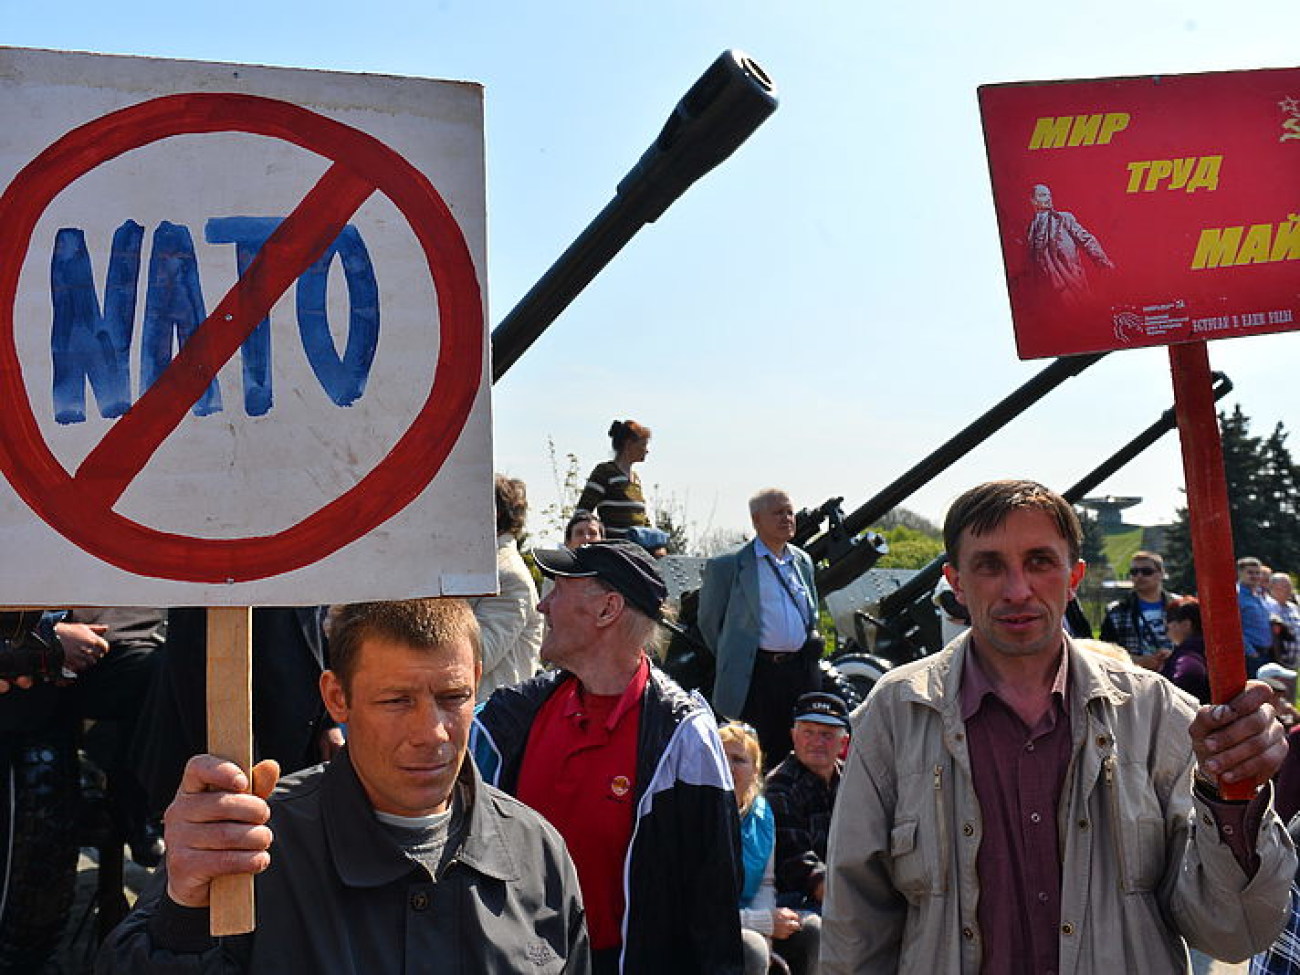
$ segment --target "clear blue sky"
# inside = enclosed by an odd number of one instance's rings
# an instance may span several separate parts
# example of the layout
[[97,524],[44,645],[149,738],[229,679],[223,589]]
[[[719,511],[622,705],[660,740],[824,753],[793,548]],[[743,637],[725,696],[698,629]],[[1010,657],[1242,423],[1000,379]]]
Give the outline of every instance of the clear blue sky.
[[[494,403],[497,467],[527,480],[537,509],[554,499],[547,438],[588,467],[608,454],[604,432],[613,417],[633,417],[655,428],[651,457],[640,469],[647,485],[682,508],[693,530],[746,527],[745,498],[769,482],[786,486],[801,506],[839,494],[854,508],[1045,364],[1016,360],[975,97],[976,85],[988,82],[1294,65],[1300,6],[1293,1],[1063,4],[683,2],[506,4],[490,2],[248,3],[35,3],[0,0],[5,42],[11,45],[468,79],[487,86],[490,320],[497,323],[607,201],[685,90],[723,48],[740,47],[760,62],[777,84],[782,106],[745,146],[640,235],[497,386]],[[1166,354],[1149,350],[1113,355],[1061,389],[906,503],[934,520],[961,489],[989,477],[1025,475],[1064,489],[1172,404]],[[1291,385],[1300,365],[1300,336],[1279,335],[1212,344],[1211,365],[1229,373],[1258,434],[1280,422],[1300,430],[1300,410]],[[1147,498],[1129,517],[1146,523],[1172,518],[1184,477],[1173,435],[1108,481],[1102,491]]]

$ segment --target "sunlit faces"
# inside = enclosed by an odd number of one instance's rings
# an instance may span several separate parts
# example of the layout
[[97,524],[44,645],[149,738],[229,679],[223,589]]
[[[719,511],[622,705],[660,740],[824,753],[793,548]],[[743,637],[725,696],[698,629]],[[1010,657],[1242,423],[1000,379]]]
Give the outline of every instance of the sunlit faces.
[[1289,577],[1281,573],[1276,573],[1271,578],[1268,586],[1270,595],[1280,603],[1290,603],[1294,597],[1293,585]]
[[571,663],[588,648],[598,615],[606,609],[608,601],[619,597],[590,578],[555,577],[553,587],[537,606],[549,623],[539,652],[542,662],[572,670]]
[[575,549],[581,545],[600,540],[603,536],[599,522],[591,519],[574,523],[567,536],[565,544],[571,549]]
[[1166,632],[1170,641],[1174,646],[1178,646],[1187,640],[1194,632],[1191,622],[1187,620],[1170,618],[1166,620]]
[[362,642],[350,688],[346,692],[338,676],[329,670],[321,676],[321,691],[327,708],[336,722],[348,724],[348,752],[353,766],[374,810],[410,818],[445,811],[466,750],[480,669],[469,640],[426,650],[373,638]]
[[741,800],[748,794],[755,780],[757,773],[754,762],[743,743],[738,741],[726,741],[723,746],[730,766],[734,782],[736,796]]
[[977,536],[964,528],[958,547],[960,554],[957,566],[947,565],[944,572],[959,600],[969,610],[976,643],[981,650],[1020,657],[1058,650],[1062,643],[1062,619],[1067,602],[1073,596],[1086,568],[1083,562],[1071,558],[1067,541],[1060,535],[1055,522],[1046,512],[1029,509],[1013,511],[998,528]]
[[796,757],[804,766],[814,773],[827,778],[833,769],[842,749],[847,730],[841,726],[818,722],[801,720],[795,722],[792,731],[793,750]]
[[1135,557],[1131,562],[1129,571],[1133,587],[1140,598],[1148,602],[1155,602],[1162,587],[1164,576],[1162,569],[1152,560],[1144,557]]
[[795,533],[795,512],[789,496],[782,494],[769,496],[751,517],[755,530],[761,540],[771,549],[778,549],[793,538]]

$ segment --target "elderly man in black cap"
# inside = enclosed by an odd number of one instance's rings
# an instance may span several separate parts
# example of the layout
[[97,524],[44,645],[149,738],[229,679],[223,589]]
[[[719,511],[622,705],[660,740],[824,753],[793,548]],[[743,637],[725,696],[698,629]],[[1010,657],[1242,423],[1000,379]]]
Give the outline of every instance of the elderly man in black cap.
[[667,591],[657,566],[643,548],[624,540],[601,540],[570,549],[534,551],[537,564],[556,584],[538,606],[550,623],[539,654],[553,668],[521,684],[499,689],[481,706],[470,745],[484,777],[542,813],[561,833],[576,864],[584,897],[595,973],[741,973],[742,957],[737,908],[740,881],[739,824],[729,769],[711,710],[698,695],[689,695],[651,664],[643,649],[652,638]]
[[842,698],[830,693],[814,692],[802,695],[796,702],[792,732],[793,752],[772,771],[766,781],[766,797],[776,819],[775,877],[779,905],[820,913],[824,894],[827,848],[832,813],[842,770],[841,757],[849,729],[848,710]]

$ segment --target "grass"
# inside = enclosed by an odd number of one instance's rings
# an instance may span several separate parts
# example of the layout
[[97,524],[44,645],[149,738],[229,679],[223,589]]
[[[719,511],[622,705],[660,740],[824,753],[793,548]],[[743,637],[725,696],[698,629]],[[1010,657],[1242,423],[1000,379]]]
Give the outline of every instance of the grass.
[[1102,589],[1101,584],[1105,579],[1127,580],[1127,568],[1133,554],[1140,549],[1144,530],[1141,526],[1105,535],[1103,549],[1107,565],[1090,565],[1088,577],[1079,592],[1080,602],[1093,628],[1094,635],[1098,633],[1107,603],[1119,595],[1114,590]]
[[1126,579],[1128,565],[1134,553],[1140,551],[1144,529],[1139,526],[1121,532],[1105,535],[1104,553],[1116,579]]

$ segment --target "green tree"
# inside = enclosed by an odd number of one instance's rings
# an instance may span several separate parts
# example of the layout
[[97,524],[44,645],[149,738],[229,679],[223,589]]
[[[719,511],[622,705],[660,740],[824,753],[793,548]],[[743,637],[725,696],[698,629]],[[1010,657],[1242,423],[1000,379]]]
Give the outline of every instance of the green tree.
[[1279,571],[1293,571],[1295,561],[1300,554],[1300,496],[1297,492],[1300,470],[1293,462],[1286,444],[1287,434],[1280,421],[1262,445],[1264,501],[1273,514],[1273,532],[1270,540],[1271,554],[1266,560]]
[[874,530],[882,533],[899,526],[904,526],[929,537],[936,538],[941,538],[942,534],[941,528],[923,516],[902,506],[892,509],[880,518]]
[[654,526],[666,532],[668,536],[666,547],[669,555],[685,555],[691,550],[690,540],[685,526],[680,519],[680,515],[674,511],[673,505],[655,508],[652,519]]
[[918,569],[925,566],[942,553],[944,548],[941,540],[903,525],[882,532],[889,544],[889,552],[875,564],[879,568]]
[[[1238,404],[1230,415],[1219,413],[1219,419],[1234,556],[1252,555],[1279,570],[1291,570],[1300,550],[1300,512],[1297,508],[1300,475],[1285,443],[1288,435],[1280,422],[1267,439],[1250,435],[1250,421]],[[1182,592],[1196,592],[1196,581],[1191,547],[1189,513],[1184,507],[1166,535],[1166,561],[1172,589]]]

